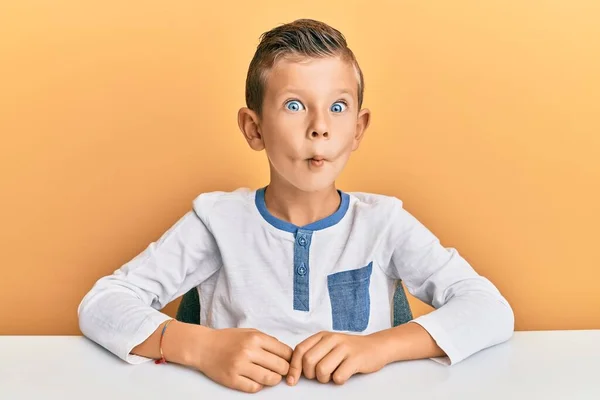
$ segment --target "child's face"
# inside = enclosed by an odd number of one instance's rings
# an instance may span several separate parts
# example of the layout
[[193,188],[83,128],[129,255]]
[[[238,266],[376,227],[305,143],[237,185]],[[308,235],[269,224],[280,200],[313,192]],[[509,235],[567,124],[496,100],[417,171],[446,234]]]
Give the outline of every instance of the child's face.
[[255,135],[251,137],[245,132],[251,147],[257,150],[265,149],[271,166],[271,181],[293,186],[302,191],[316,191],[329,188],[344,168],[352,151],[356,150],[369,121],[369,110],[358,110],[358,83],[356,71],[350,63],[332,57],[299,61],[286,59],[279,60],[268,73],[261,118],[254,115],[253,121],[256,117]]

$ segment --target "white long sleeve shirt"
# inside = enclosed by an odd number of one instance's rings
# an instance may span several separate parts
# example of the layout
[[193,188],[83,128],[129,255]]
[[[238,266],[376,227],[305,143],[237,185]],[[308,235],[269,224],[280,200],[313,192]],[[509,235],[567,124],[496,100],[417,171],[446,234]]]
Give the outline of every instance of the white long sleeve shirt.
[[200,323],[215,329],[238,327],[256,328],[293,346],[318,331],[336,331],[355,334],[368,334],[393,327],[393,296],[397,279],[401,279],[411,294],[434,307],[435,311],[412,320],[426,329],[447,356],[436,360],[446,364],[454,364],[481,350],[509,339],[514,331],[514,317],[510,305],[491,282],[477,273],[455,249],[443,247],[435,236],[405,209],[397,198],[373,194],[340,192],[341,204],[337,211],[329,217],[302,227],[295,226],[270,214],[265,205],[263,190],[239,189],[232,192],[214,192],[201,194],[194,200],[192,209],[158,239],[111,275],[100,278],[82,301],[78,310],[82,333],[130,364],[149,360],[129,353],[133,348],[147,339],[168,316],[158,310],[196,286],[199,293],[201,308]]

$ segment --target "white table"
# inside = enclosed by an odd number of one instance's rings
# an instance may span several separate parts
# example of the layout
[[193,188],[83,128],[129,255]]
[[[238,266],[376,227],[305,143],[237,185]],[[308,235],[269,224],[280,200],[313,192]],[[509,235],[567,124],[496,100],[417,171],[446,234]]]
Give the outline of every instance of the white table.
[[[423,360],[391,364],[375,374],[354,376],[345,385],[323,384],[302,378],[297,387],[289,387],[283,383],[275,387],[265,389],[254,396],[261,399],[361,399],[372,400],[381,398],[410,400],[415,399],[600,399],[600,330],[576,331],[519,332],[508,342],[483,351],[452,367],[447,367],[430,360]],[[86,338],[74,336],[0,336],[0,400],[23,399],[158,399],[162,400],[244,398],[252,396],[221,387],[199,373],[174,364],[156,365],[152,362],[134,366],[125,363]]]

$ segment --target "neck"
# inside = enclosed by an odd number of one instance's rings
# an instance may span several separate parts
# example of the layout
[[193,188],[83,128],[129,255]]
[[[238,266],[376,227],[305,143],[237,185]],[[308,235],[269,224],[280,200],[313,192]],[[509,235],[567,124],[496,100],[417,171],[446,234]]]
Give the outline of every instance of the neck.
[[290,185],[284,185],[271,181],[265,192],[265,199],[266,207],[273,216],[298,226],[304,226],[327,217],[336,212],[340,205],[340,196],[336,189],[334,183],[326,189],[315,192],[308,192],[302,191]]

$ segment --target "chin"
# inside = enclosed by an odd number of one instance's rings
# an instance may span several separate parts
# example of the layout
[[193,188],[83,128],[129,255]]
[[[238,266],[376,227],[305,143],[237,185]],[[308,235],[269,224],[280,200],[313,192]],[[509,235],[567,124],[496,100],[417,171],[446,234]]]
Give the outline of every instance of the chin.
[[300,190],[306,192],[317,192],[325,190],[331,187],[335,182],[335,180],[328,180],[318,179],[320,180],[306,181],[299,181],[292,182],[295,187]]

